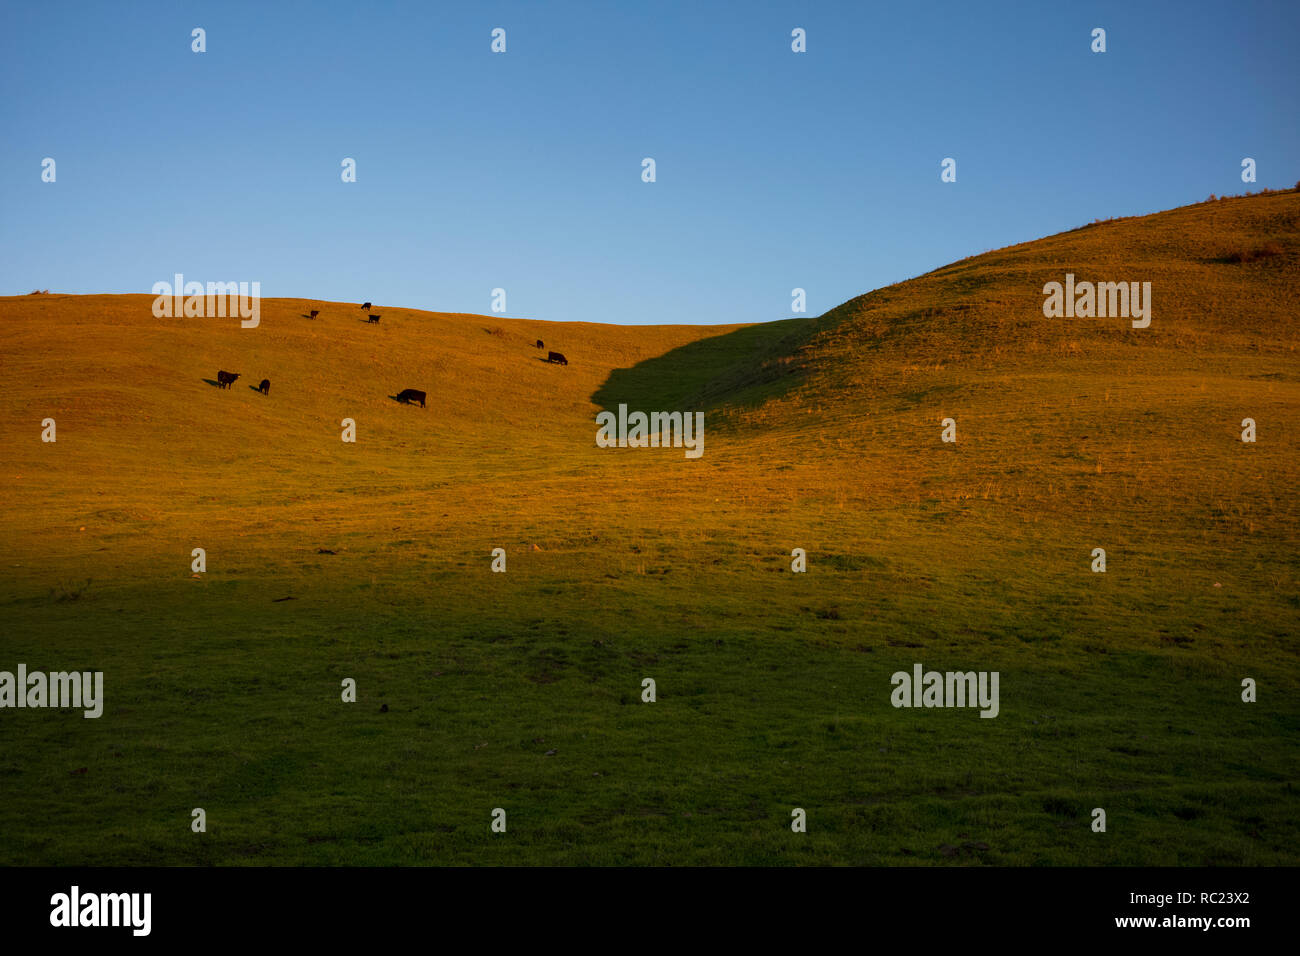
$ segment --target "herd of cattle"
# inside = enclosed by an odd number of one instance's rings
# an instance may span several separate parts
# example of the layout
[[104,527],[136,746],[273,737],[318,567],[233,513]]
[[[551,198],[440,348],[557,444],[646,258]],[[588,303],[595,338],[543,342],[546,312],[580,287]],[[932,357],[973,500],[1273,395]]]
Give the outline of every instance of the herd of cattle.
[[[426,407],[426,391],[408,388],[400,391],[395,397],[397,401],[407,404],[419,404],[422,408]],[[219,370],[217,374],[217,388],[229,389],[241,374]],[[547,363],[568,365],[567,359],[562,353],[548,350]],[[366,302],[361,305],[361,309],[367,312],[367,323],[377,324],[381,318],[380,314],[369,313],[373,303]],[[269,379],[263,379],[256,390],[265,395],[269,395],[270,383]],[[313,321],[320,314],[319,310],[311,310],[309,316]],[[545,349],[543,340],[537,339],[535,348]]]
[[[217,372],[217,384],[219,388],[226,389],[230,388],[236,380],[240,377],[240,373],[231,373],[223,370]],[[269,395],[270,381],[264,378],[256,389],[264,395]]]

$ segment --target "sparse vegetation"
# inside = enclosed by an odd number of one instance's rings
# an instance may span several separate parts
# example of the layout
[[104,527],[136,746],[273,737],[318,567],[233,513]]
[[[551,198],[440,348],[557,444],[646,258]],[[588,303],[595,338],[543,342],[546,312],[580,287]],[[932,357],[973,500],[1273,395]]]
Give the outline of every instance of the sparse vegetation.
[[1268,242],[1261,246],[1254,248],[1237,249],[1226,253],[1222,257],[1224,261],[1232,263],[1246,263],[1262,259],[1275,257],[1283,254],[1283,248],[1276,242]]
[[73,583],[63,583],[50,589],[50,598],[57,603],[63,603],[79,601],[92,584],[92,580],[88,578],[79,584]]

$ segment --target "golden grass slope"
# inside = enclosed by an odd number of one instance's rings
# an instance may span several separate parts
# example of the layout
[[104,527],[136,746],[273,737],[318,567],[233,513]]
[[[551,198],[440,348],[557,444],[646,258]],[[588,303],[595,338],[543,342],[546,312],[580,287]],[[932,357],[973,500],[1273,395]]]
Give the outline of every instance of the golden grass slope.
[[[259,329],[242,329],[234,319],[154,319],[149,296],[29,296],[0,299],[0,442],[6,450],[0,542],[11,557],[11,580],[34,587],[81,567],[92,578],[111,545],[116,567],[188,550],[187,542],[215,533],[256,537],[264,560],[344,526],[382,538],[396,525],[429,537],[455,535],[473,549],[520,529],[553,547],[618,515],[635,527],[689,530],[706,524],[762,536],[782,527],[811,529],[846,515],[942,509],[947,533],[960,537],[976,500],[999,509],[983,532],[1001,539],[1006,520],[1050,525],[1076,547],[1124,529],[1205,536],[1207,552],[1249,543],[1279,557],[1296,539],[1297,315],[1300,195],[1284,193],[1225,200],[1091,226],[978,256],[853,300],[819,318],[760,325],[626,327],[420,312],[376,303],[383,322],[369,326],[357,304],[266,299]],[[705,457],[691,464],[676,450],[600,450],[594,446],[594,413],[625,398],[643,410],[708,408]],[[1070,272],[1080,280],[1153,282],[1151,327],[1135,331],[1125,319],[1044,319],[1042,286]],[[429,392],[428,410],[398,404],[389,397],[409,386]],[[208,386],[219,368],[243,374],[231,391]],[[1260,442],[1243,446],[1238,436],[1243,417],[1257,420]],[[569,356],[569,367],[548,365],[537,339]],[[958,444],[939,442],[940,420],[957,420]],[[40,443],[40,422],[57,420],[58,444]],[[1233,254],[1271,245],[1277,253],[1240,263]],[[342,419],[357,421],[358,444],[340,442]],[[1292,585],[1293,566],[1269,571],[1278,588]],[[252,390],[263,376],[272,380],[269,398]]]

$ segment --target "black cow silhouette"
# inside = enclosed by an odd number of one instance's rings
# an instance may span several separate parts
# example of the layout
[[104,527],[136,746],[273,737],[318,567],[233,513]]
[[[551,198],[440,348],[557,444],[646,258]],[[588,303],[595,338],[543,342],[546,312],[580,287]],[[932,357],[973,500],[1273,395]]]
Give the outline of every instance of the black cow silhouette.
[[263,379],[257,389],[264,395],[269,395],[270,384],[269,379]]
[[218,387],[223,388],[228,388],[240,377],[240,373],[231,373],[224,371],[219,371],[217,375]]
[[362,304],[361,307],[364,310],[368,310],[372,308],[372,303],[368,301]]
[[535,348],[541,349],[545,348],[543,340],[537,339]]
[[426,407],[426,394],[424,391],[407,388],[398,393],[396,397],[397,401],[410,404],[417,402],[423,407]]
[[567,366],[568,362],[566,357],[561,353],[553,351],[549,351],[547,361],[553,363],[562,364]]
[[369,314],[367,321],[370,323],[377,324],[380,320],[381,315],[377,314]]

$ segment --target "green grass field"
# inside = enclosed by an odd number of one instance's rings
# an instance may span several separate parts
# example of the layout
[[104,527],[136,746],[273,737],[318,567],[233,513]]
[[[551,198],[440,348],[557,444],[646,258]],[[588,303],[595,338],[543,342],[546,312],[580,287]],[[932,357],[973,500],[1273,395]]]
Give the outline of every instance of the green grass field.
[[[0,298],[0,490],[0,670],[103,670],[106,710],[96,721],[69,710],[0,709],[0,864],[481,864],[1260,865],[1298,862],[1300,519],[1296,506],[1300,401],[1300,193],[1232,198],[1093,226],[974,257],[854,300],[820,317],[746,326],[624,327],[415,312],[376,302],[377,327],[354,304],[265,299],[258,329],[225,318],[154,319],[149,295]],[[638,410],[705,410],[706,450],[596,448],[594,414],[623,402]],[[919,662],[929,669],[1000,672],[1000,711],[892,708],[890,674]],[[1043,318],[1043,285],[1069,273],[1090,281],[1151,281],[1153,320]],[[390,399],[403,386],[428,390],[426,411]],[[569,356],[567,368],[544,363],[536,338]],[[219,368],[243,374],[230,391],[207,385]],[[807,549],[808,573],[790,573],[792,548]],[[207,572],[191,575],[191,549],[206,549]],[[507,550],[507,573],[490,572],[492,548]],[[1241,702],[1244,677],[1258,681],[1258,703]],[[957,420],[957,443],[939,440],[944,417]],[[357,443],[341,442],[341,419],[357,421]],[[790,831],[794,807],[807,810],[807,833]],[[495,807],[507,810],[507,833],[490,832]],[[207,833],[190,831],[194,807],[207,811]],[[57,443],[40,441],[44,418],[57,420]],[[343,679],[357,680],[358,702],[341,702]],[[1257,421],[1258,442],[1240,441],[1245,417]],[[641,702],[644,677],[657,681],[658,701]],[[1106,574],[1089,569],[1096,547],[1107,551]],[[1106,833],[1090,828],[1095,807],[1107,811]]]

